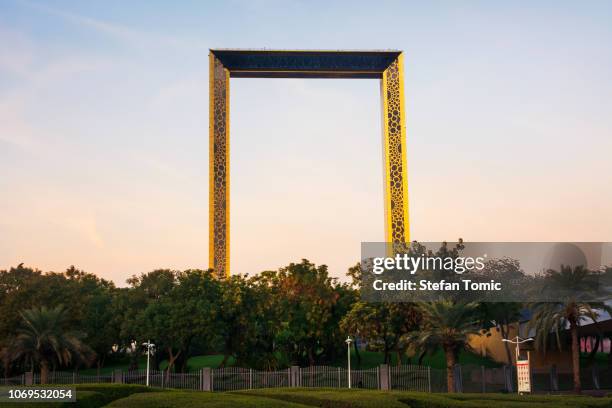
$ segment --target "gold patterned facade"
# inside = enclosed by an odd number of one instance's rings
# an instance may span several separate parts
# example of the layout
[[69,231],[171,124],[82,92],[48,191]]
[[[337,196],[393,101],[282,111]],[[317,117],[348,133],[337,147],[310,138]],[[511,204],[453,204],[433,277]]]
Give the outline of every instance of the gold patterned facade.
[[403,54],[398,51],[299,51],[277,50],[210,50],[209,114],[210,118],[209,131],[209,266],[221,279],[230,275],[230,220],[229,115],[229,86],[231,77],[271,78],[380,78],[382,108],[384,175],[385,241],[396,244],[409,243],[409,227],[405,119],[403,85]]

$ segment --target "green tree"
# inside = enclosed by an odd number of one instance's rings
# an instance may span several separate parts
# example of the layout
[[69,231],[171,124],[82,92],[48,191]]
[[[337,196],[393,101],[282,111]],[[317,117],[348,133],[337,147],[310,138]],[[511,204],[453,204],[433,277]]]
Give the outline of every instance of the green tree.
[[[511,326],[514,324],[518,325],[521,317],[522,304],[517,302],[488,302],[486,303],[481,303],[479,309],[480,313],[482,316],[482,325],[485,332],[494,329],[499,331],[503,339],[508,339]],[[508,342],[503,342],[508,364],[512,364],[512,352]],[[491,335],[489,334],[485,333],[485,335]]]
[[[148,306],[164,300],[177,284],[178,271],[167,269],[158,269],[147,273],[143,273],[139,276],[134,275],[126,281],[131,287],[120,290],[113,302],[114,324],[120,326],[120,339],[119,343],[121,350],[125,350],[130,358],[129,369],[138,369],[138,354],[131,349],[134,342],[138,344],[147,340],[152,333],[157,333],[158,328],[153,329],[154,325],[142,315],[146,313],[152,313]],[[161,357],[167,352],[167,348],[161,346],[157,341],[157,353],[155,353],[153,364],[157,368]]]
[[222,281],[220,301],[218,305],[218,318],[215,325],[215,329],[222,339],[224,357],[219,367],[224,367],[230,356],[234,356],[238,365],[254,362],[251,355],[256,351],[251,348],[257,344],[256,340],[260,333],[258,329],[258,318],[263,317],[258,314],[264,311],[257,302],[263,300],[258,294],[251,281],[240,275],[234,275]]
[[56,362],[60,365],[67,365],[76,360],[87,364],[91,362],[94,357],[94,353],[87,345],[82,342],[82,333],[68,330],[65,323],[67,319],[66,310],[61,306],[50,309],[44,306],[39,308],[30,309],[21,313],[23,321],[15,339],[10,344],[8,352],[12,360],[25,359],[34,364],[38,364],[40,368],[40,382],[45,385],[48,381],[49,370],[52,364]]
[[146,273],[144,273],[139,276],[134,275],[126,281],[132,287],[143,293],[148,299],[158,299],[170,292],[176,284],[178,272],[168,269],[159,269]]
[[590,301],[581,300],[589,297],[596,290],[598,275],[580,265],[574,267],[561,265],[560,271],[551,270],[547,271],[548,288],[561,294],[559,297],[562,301],[552,302],[541,302],[530,305],[533,312],[528,328],[536,331],[536,347],[545,353],[549,342],[549,337],[554,334],[558,348],[562,349],[561,332],[569,328],[571,339],[571,346],[574,392],[581,393],[580,366],[580,354],[578,328],[585,319],[595,322],[602,311],[612,313],[612,309],[603,302],[598,300]]
[[[497,329],[500,333],[502,338],[508,339],[511,326],[518,323],[521,317],[521,312],[524,308],[524,304],[517,302],[485,302],[480,304],[479,309],[482,316],[482,321],[483,329],[488,331],[492,329]],[[502,279],[506,281],[513,279],[524,279],[524,273],[521,269],[518,261],[510,258],[498,258],[486,260],[484,269],[481,274],[489,279],[496,280]],[[512,364],[512,353],[509,342],[503,342],[505,350],[508,364]]]
[[280,332],[282,317],[284,313],[279,307],[278,273],[274,272],[264,272],[248,279],[252,290],[253,302],[247,309],[248,313],[252,316],[251,321],[254,325],[255,335],[248,337],[241,355],[237,356],[237,359],[244,362],[251,367],[263,369],[274,370],[286,365],[285,356],[278,353],[277,340],[278,333]]
[[96,355],[96,364],[99,371],[104,364],[107,355],[111,352],[113,345],[119,342],[119,326],[112,324],[113,314],[112,304],[116,289],[112,282],[102,279],[71,266],[64,274],[66,280],[64,294],[64,299],[69,298],[71,303],[71,308],[67,310],[73,320],[70,325],[85,333],[85,341],[94,351]]
[[53,307],[59,304],[64,298],[58,286],[58,281],[49,276],[45,275],[39,270],[26,267],[21,263],[17,267],[13,267],[8,270],[0,271],[0,334],[3,338],[0,341],[6,343],[9,337],[14,337],[18,328],[21,326],[22,320],[20,313],[21,311],[42,305]]
[[[21,314],[23,310],[45,306],[50,309],[62,304],[67,305],[64,317],[66,326],[87,335],[86,342],[93,347],[99,357],[98,363],[102,363],[117,336],[112,330],[113,326],[108,324],[112,311],[108,306],[115,290],[114,285],[110,282],[80,270],[72,266],[62,273],[48,272],[46,273],[20,265],[7,271],[0,271],[0,349],[8,345],[9,339],[14,339],[22,324]],[[25,369],[22,361],[12,362],[7,357],[4,360],[5,376],[13,369]]]
[[292,263],[276,272],[268,272],[267,276],[274,292],[275,304],[280,313],[280,326],[276,338],[276,343],[286,354],[292,363],[313,365],[318,362],[328,361],[329,356],[325,349],[332,337],[338,338],[340,316],[334,311],[342,299],[342,293],[338,288],[338,284],[336,279],[329,277],[327,267],[323,265],[317,266],[304,259],[301,263]]
[[177,344],[181,345],[182,354],[177,358],[180,363],[178,368],[182,373],[187,370],[187,362],[190,355],[193,342],[197,337],[199,345],[209,349],[219,335],[217,331],[219,315],[222,281],[216,278],[212,270],[189,269],[178,274],[177,284],[168,296],[172,306],[172,319],[169,323],[169,329],[175,332]]
[[[322,351],[321,355],[325,362],[337,361],[338,357],[345,355],[345,339],[349,333],[343,330],[341,324],[342,319],[349,313],[355,303],[358,299],[359,293],[350,287],[351,285],[344,283],[341,284],[336,282],[333,287],[335,300],[331,305],[330,318],[322,327],[325,334],[322,339],[321,343]],[[360,362],[360,356],[357,343],[355,340],[353,345],[359,364]]]
[[135,330],[134,338],[139,343],[148,339],[155,343],[158,349],[166,353],[168,358],[168,373],[177,368],[181,371],[185,371],[191,345],[195,338],[210,339],[215,335],[219,304],[219,287],[220,281],[215,278],[210,271],[193,270],[176,273],[172,287],[165,287],[164,291],[157,292],[142,312],[138,313],[134,322]]
[[403,341],[407,335],[418,328],[421,318],[421,312],[416,305],[409,303],[378,303],[356,302],[342,320],[341,326],[347,333],[355,335],[368,341],[372,346],[381,348],[384,354],[384,363],[388,364],[390,360],[390,353],[395,350],[398,354],[398,364],[401,364],[401,356],[406,349],[407,343]]
[[454,369],[459,351],[469,347],[468,342],[470,335],[480,335],[480,325],[478,321],[477,311],[478,303],[456,303],[449,301],[441,301],[434,303],[424,303],[420,304],[423,320],[423,324],[419,331],[414,332],[407,336],[407,340],[424,349],[429,349],[441,347],[445,354],[446,359],[447,381],[448,392],[455,392],[455,385]]
[[[117,338],[114,343],[119,347],[116,351],[116,355],[120,355],[131,349],[131,345],[134,340],[139,338],[141,329],[138,324],[140,315],[146,308],[151,300],[147,297],[145,293],[135,288],[118,288],[115,292],[110,306],[111,312],[111,317],[107,324],[118,331]],[[133,353],[129,353],[130,361],[129,369],[134,369],[138,367],[138,356]],[[154,368],[158,370],[158,367],[160,353],[155,352],[152,362]]]

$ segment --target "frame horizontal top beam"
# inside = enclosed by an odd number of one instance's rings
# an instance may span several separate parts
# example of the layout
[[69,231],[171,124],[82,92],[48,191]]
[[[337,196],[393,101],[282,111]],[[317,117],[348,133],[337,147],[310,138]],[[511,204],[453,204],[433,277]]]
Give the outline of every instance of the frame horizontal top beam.
[[401,53],[401,51],[362,51],[290,50],[251,50],[229,49],[211,49],[210,51],[229,71],[231,77],[255,78],[381,78],[382,74]]

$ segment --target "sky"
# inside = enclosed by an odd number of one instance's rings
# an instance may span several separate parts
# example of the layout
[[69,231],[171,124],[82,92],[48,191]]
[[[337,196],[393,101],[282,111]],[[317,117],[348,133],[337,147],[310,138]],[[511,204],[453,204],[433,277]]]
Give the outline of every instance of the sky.
[[[127,277],[160,268],[186,269],[208,267],[208,48],[332,49],[399,49],[405,52],[405,84],[411,238],[422,241],[464,240],[471,241],[612,241],[612,3],[607,1],[576,2],[562,1],[518,2],[474,1],[398,2],[319,1],[107,1],[103,2],[4,0],[0,4],[0,270],[22,263],[46,271],[61,271],[72,265],[124,285]],[[361,241],[383,241],[382,159],[379,84],[377,80],[307,79],[231,79],[231,273],[254,273],[306,259],[329,266],[330,274],[339,277],[358,261]]]

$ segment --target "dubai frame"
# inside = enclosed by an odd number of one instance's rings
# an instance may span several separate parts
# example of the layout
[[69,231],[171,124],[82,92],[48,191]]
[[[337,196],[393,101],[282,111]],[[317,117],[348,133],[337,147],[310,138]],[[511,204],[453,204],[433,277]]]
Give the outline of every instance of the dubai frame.
[[209,56],[209,98],[210,102],[209,147],[209,267],[221,278],[229,276],[230,271],[229,162],[229,92],[230,78],[380,78],[381,87],[384,178],[385,241],[397,244],[409,242],[408,196],[407,183],[405,119],[403,83],[403,55],[401,51],[340,51],[302,50],[298,51],[278,50],[211,49]]

